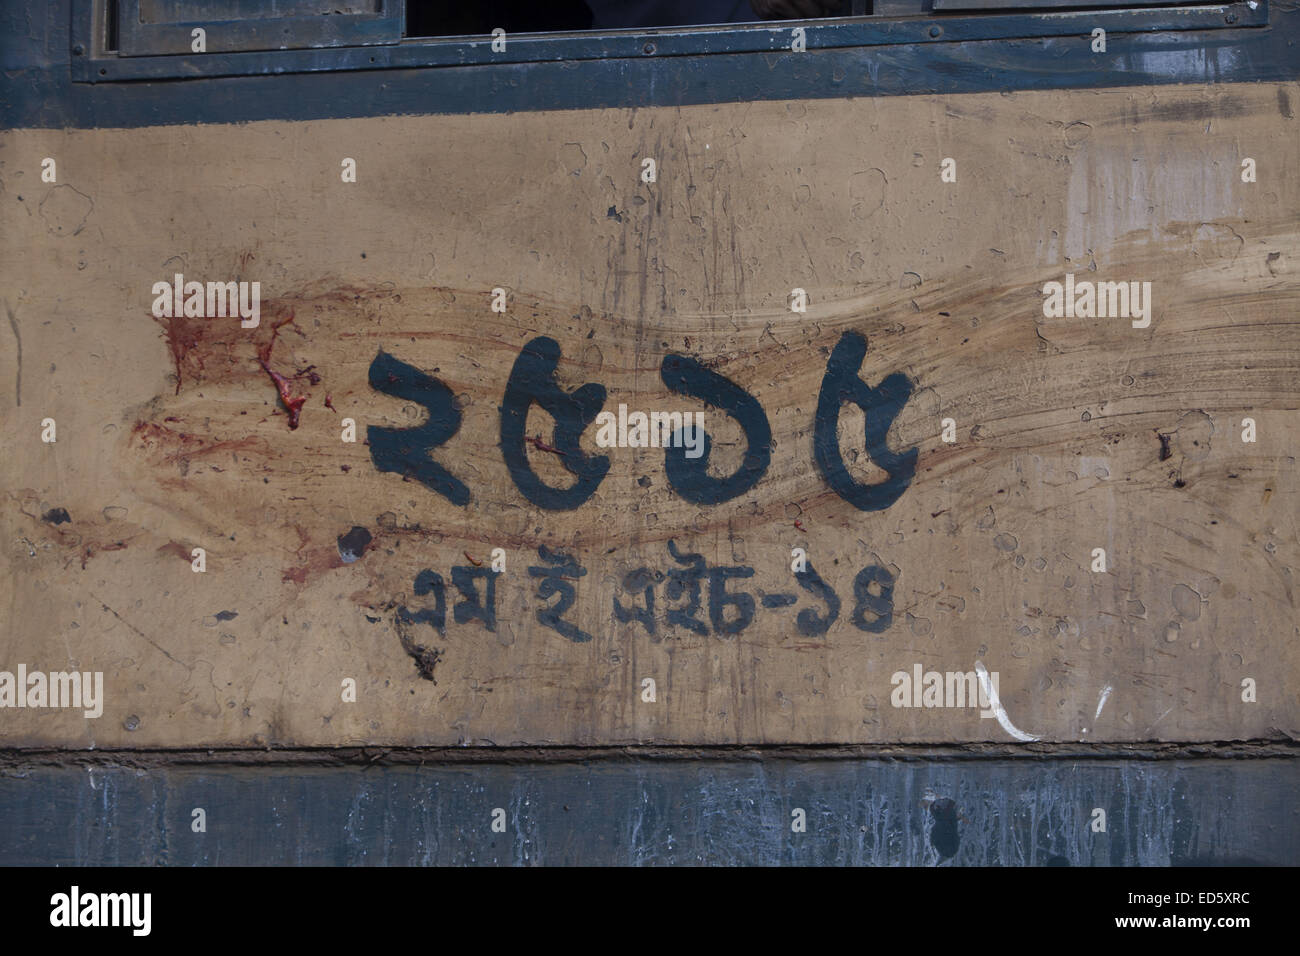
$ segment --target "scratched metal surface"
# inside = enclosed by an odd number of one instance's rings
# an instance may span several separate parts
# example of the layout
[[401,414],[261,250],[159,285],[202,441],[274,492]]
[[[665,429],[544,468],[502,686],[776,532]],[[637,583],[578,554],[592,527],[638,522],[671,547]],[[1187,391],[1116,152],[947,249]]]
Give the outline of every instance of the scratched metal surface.
[[[533,765],[210,770],[199,768],[130,769],[51,767],[12,768],[0,777],[0,865],[265,865],[585,864],[590,865],[751,864],[1143,866],[1300,863],[1300,837],[1295,796],[1300,783],[1300,763],[1292,759],[1228,760],[1008,760],[908,763],[867,760],[769,760]],[[1092,832],[1089,824],[1095,807],[1106,811],[1106,832]],[[206,810],[207,832],[191,832],[192,810]],[[791,832],[793,809],[806,811],[807,831]],[[490,831],[495,807],[505,810],[506,833]]]
[[[13,345],[0,354],[0,416],[16,444],[0,463],[5,664],[105,672],[105,715],[9,709],[0,730],[7,746],[127,747],[1004,741],[1016,732],[1049,740],[1224,740],[1300,735],[1296,419],[1300,401],[1300,188],[1293,83],[661,108],[0,134],[7,167],[0,272]],[[554,432],[563,393],[604,394],[604,409],[706,411],[713,449],[705,476],[655,448],[597,449],[593,426],[570,448]],[[262,324],[151,315],[154,283],[176,275],[263,282]],[[1069,274],[1153,284],[1152,320],[1045,318],[1042,287]],[[892,707],[895,672],[970,673],[978,661],[999,676],[1005,723],[967,708]],[[294,430],[267,370],[288,374],[307,403]],[[495,613],[476,618],[463,594],[494,587]],[[829,594],[790,570],[796,546],[836,597]],[[572,595],[543,591],[562,552]],[[679,575],[708,563],[695,608]],[[957,153],[958,183],[938,182],[940,158]],[[59,157],[60,183],[38,181],[46,155]],[[1240,158],[1259,161],[1260,182],[1240,183]],[[341,156],[359,160],[358,183],[340,182]],[[508,560],[498,583],[484,565],[499,546]],[[812,297],[806,315],[788,311],[794,286]],[[658,157],[657,182],[640,181],[642,156]],[[511,292],[506,313],[489,311],[495,286]],[[57,444],[38,440],[45,416],[58,420]],[[1258,442],[1239,440],[1245,415],[1258,422]],[[357,422],[358,442],[340,441],[344,416]],[[209,569],[193,574],[189,555],[201,545]],[[951,415],[958,441],[939,438]]]

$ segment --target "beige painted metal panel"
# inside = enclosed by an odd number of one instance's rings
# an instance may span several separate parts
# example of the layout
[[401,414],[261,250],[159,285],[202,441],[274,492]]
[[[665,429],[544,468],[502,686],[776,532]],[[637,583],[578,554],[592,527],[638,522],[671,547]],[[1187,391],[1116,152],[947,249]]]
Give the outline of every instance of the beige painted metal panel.
[[[99,720],[65,708],[0,710],[0,742],[63,747],[498,743],[1007,741],[1015,729],[1047,741],[1224,740],[1300,733],[1296,591],[1300,213],[1294,83],[547,113],[0,135],[0,293],[8,318],[0,375],[3,422],[0,669],[103,671],[106,702]],[[715,445],[709,473],[729,475],[745,456],[744,434],[727,415],[664,386],[660,365],[669,353],[694,357],[759,400],[773,431],[770,466],[751,491],[720,505],[693,504],[669,487],[661,449],[599,449],[589,427],[582,448],[611,462],[591,500],[571,511],[535,507],[510,478],[500,445],[500,404],[515,359],[539,335],[558,342],[560,385],[604,384],[606,409],[703,411]],[[848,332],[866,336],[865,383],[904,373],[914,390],[888,434],[893,450],[919,449],[914,481],[888,509],[864,513],[833,491],[813,461],[817,401],[832,350]],[[370,387],[367,370],[380,350],[441,380],[457,395],[462,425],[432,456],[467,484],[473,500],[462,508],[405,475],[374,468],[366,428],[419,426],[424,410]],[[725,583],[729,593],[796,595],[794,607],[757,607],[740,634],[715,634],[702,584],[703,635],[668,623],[668,581],[656,584],[656,633],[614,617],[629,570],[678,571],[667,542],[717,565],[754,569]],[[151,287],[178,274],[195,281],[260,281],[260,327],[228,319],[155,319]],[[998,676],[1005,723],[968,708],[891,706],[895,671],[972,672],[977,661]],[[1044,317],[1044,284],[1080,280],[1151,282],[1152,321]],[[585,570],[565,618],[593,639],[576,643],[538,621],[538,546],[570,552]],[[452,566],[486,566],[493,547],[507,554],[496,588],[496,628],[453,620]],[[873,563],[893,575],[892,624],[878,633],[854,626],[854,576]],[[825,635],[800,633],[796,613],[826,608],[791,573],[792,549],[800,547],[843,604]],[[864,413],[848,404],[839,418],[840,448],[857,482],[885,477],[864,452]],[[423,568],[447,580],[446,634],[398,616],[430,605],[412,589]],[[291,383],[307,399],[295,430],[259,357]],[[545,482],[567,485],[564,456],[530,445],[527,458]],[[337,540],[359,526],[372,537],[360,559],[345,563]],[[533,406],[527,432],[553,448],[549,417]],[[419,675],[414,645],[437,651],[431,681]],[[510,290],[507,313],[489,310],[494,286]],[[787,308],[795,286],[811,297],[806,315]],[[58,184],[40,182],[45,156],[57,159]],[[1256,159],[1258,183],[1240,182],[1243,158]],[[944,157],[956,159],[957,183],[939,182]],[[340,441],[343,417],[358,423],[357,443]],[[340,181],[344,157],[357,160],[357,183]],[[641,182],[642,158],[657,160],[657,182]],[[42,419],[56,419],[57,442],[41,442]],[[206,548],[207,571],[191,571],[192,548]],[[1256,420],[1258,442],[1240,440],[1245,417]],[[942,418],[956,421],[957,442],[941,441]],[[1092,572],[1093,548],[1106,549],[1106,573]],[[340,699],[343,679],[356,679],[357,702]],[[1244,678],[1257,682],[1257,702],[1242,702]],[[642,701],[642,679],[656,680],[656,702]]]

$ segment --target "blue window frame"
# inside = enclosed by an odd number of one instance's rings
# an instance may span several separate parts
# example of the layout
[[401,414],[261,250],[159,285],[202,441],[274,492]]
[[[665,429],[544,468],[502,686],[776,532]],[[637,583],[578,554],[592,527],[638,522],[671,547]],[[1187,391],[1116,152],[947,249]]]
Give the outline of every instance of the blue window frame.
[[[91,82],[467,66],[790,52],[794,28],[801,28],[808,52],[907,44],[929,45],[1015,39],[1087,36],[1097,27],[1111,34],[1184,32],[1268,26],[1268,0],[1238,2],[1116,7],[1117,0],[926,0],[931,12],[917,16],[878,15],[837,19],[594,32],[513,34],[502,51],[491,36],[403,37],[403,0],[364,0],[344,6],[349,12],[325,16],[307,11],[339,7],[314,0],[279,0],[254,6],[260,13],[238,20],[219,8],[239,8],[240,0],[77,0],[74,16],[73,79]],[[206,30],[206,53],[190,53],[193,28]],[[1049,9],[1069,2],[1071,10]],[[1096,9],[1076,9],[1084,1]]]

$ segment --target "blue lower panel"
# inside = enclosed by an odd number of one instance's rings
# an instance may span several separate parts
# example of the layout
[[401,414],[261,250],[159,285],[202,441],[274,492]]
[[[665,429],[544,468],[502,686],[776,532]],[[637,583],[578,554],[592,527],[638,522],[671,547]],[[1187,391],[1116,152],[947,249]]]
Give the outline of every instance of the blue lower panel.
[[[1295,864],[1300,861],[1300,762],[1294,759],[1112,760],[802,760],[770,757],[762,760],[664,760],[575,763],[488,763],[327,768],[247,767],[154,769],[40,767],[0,775],[0,863],[11,865],[196,865],[655,864],[1046,865]],[[192,831],[195,807],[206,812],[206,832]],[[1105,832],[1092,830],[1097,808],[1105,812]],[[492,830],[495,809],[502,809],[505,833]],[[792,831],[801,808],[807,831]]]

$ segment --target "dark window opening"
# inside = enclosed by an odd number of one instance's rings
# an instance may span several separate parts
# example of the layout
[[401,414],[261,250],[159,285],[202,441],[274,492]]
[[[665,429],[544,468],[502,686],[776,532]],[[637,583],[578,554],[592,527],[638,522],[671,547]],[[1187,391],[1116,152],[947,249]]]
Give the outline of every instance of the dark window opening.
[[[405,38],[485,35],[500,27],[510,34],[717,25],[788,19],[813,19],[871,15],[873,0],[555,0],[543,4],[530,0],[479,0],[472,2],[449,0],[406,0]],[[919,14],[921,0],[907,0]]]
[[118,6],[118,0],[106,0],[106,8],[103,19],[104,28],[103,43],[104,52],[118,52],[118,33],[119,29],[118,20],[119,11]]
[[592,12],[583,0],[549,0],[545,4],[532,0],[481,0],[477,3],[460,0],[407,0],[404,36],[412,38],[445,36],[489,35],[493,29],[500,28],[509,33],[520,33],[588,30],[592,24]]

